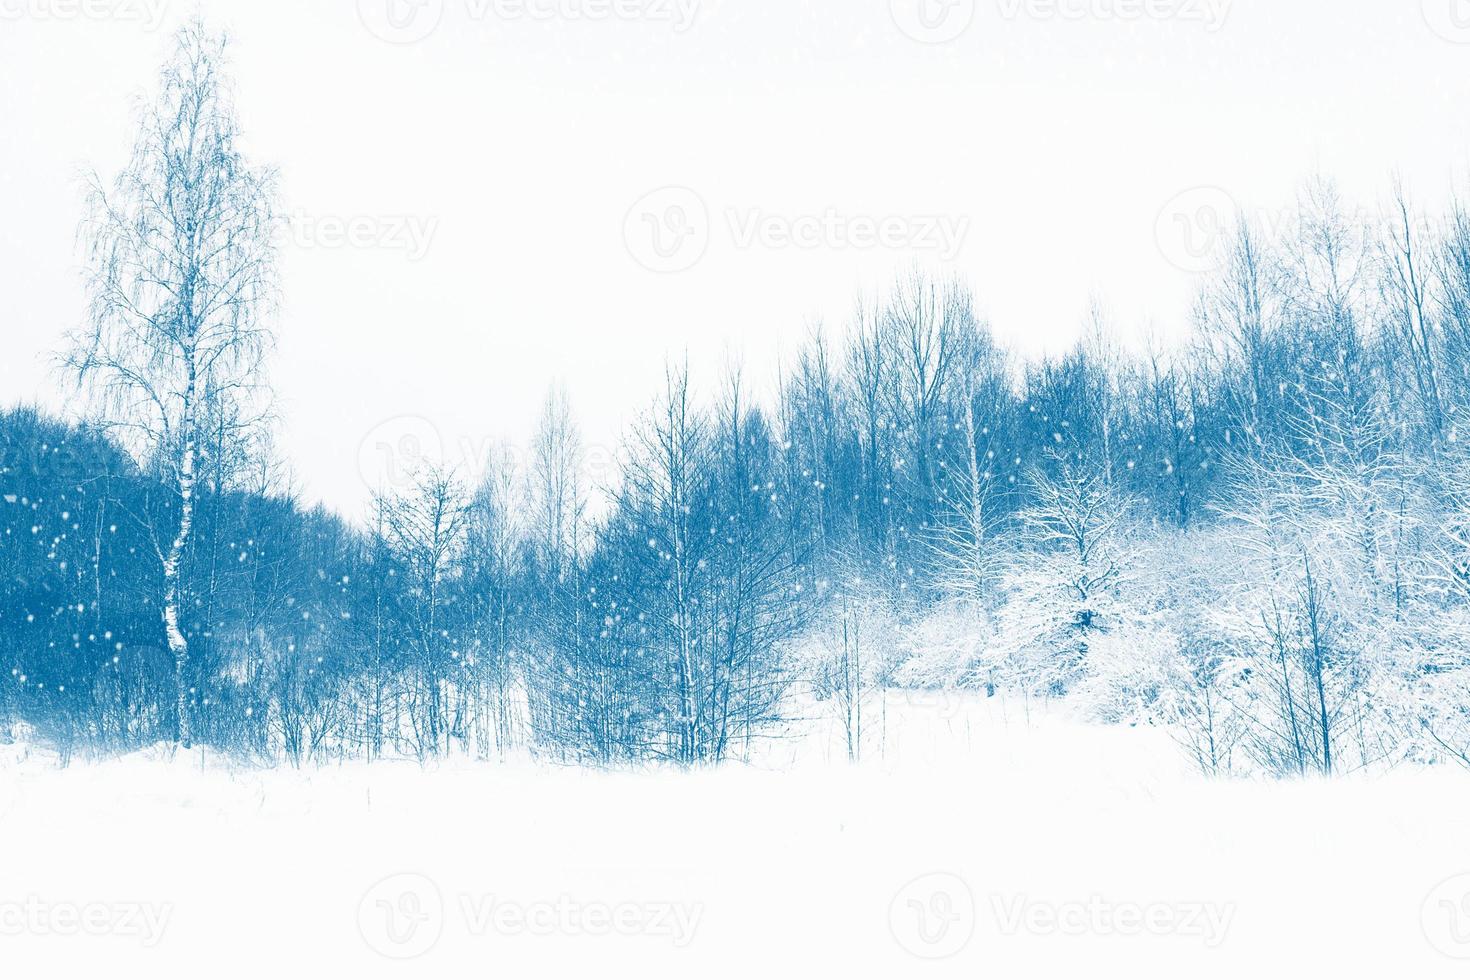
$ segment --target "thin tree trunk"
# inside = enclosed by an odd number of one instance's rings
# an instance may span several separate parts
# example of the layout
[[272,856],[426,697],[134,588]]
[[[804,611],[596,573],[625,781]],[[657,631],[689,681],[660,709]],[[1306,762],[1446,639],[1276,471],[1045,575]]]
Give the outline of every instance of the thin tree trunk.
[[194,496],[196,444],[192,418],[197,382],[191,357],[189,368],[189,378],[185,393],[183,420],[184,445],[180,468],[180,513],[177,531],[163,564],[164,586],[164,617],[168,647],[174,659],[176,685],[177,741],[184,749],[191,746],[193,735],[189,703],[188,674],[188,642],[180,627],[179,598],[179,574],[181,559],[192,529]]

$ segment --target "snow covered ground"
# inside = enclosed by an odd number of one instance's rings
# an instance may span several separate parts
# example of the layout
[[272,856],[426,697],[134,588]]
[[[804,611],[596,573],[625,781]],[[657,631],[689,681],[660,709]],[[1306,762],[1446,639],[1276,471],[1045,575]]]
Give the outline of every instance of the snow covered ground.
[[304,771],[244,771],[201,756],[148,755],[60,769],[46,752],[0,745],[0,971],[6,977],[578,977],[921,976],[944,977],[1465,977],[1470,958],[1470,775],[1446,768],[1327,783],[1208,782],[1190,773],[1167,737],[1153,730],[1092,728],[1010,703],[896,695],[868,712],[868,757],[852,766],[831,726],[770,746],[760,764],[703,772],[601,773],[532,765],[359,765]]

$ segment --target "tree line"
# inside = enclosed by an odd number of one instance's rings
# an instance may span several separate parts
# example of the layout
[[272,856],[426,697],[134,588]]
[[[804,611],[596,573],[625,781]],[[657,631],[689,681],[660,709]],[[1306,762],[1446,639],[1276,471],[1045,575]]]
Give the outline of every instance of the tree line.
[[813,329],[771,392],[758,392],[736,366],[700,389],[677,361],[621,449],[616,481],[594,488],[567,393],[550,394],[524,466],[496,453],[475,473],[425,462],[356,521],[300,503],[271,451],[267,364],[276,291],[274,175],[241,156],[221,39],[196,22],[182,31],[129,163],[113,181],[93,179],[84,226],[91,312],[58,359],[90,407],[73,422],[20,406],[0,413],[0,662],[0,715],[63,751],[120,752],[163,741],[285,761],[523,752],[596,765],[663,760],[688,766],[741,757],[817,712],[837,722],[854,760],[873,742],[873,702],[891,687],[968,690],[1030,704],[1060,698],[1099,722],[1162,726],[1205,772],[1338,773],[1411,761],[1470,761],[1470,454],[1462,437],[1470,394],[1470,211],[1425,218],[1399,189],[1387,214],[1354,214],[1327,181],[1312,181],[1270,239],[1243,220],[1201,290],[1185,342],[1129,349],[1099,309],[1069,351],[1027,360],[999,345],[962,280],[909,271],[831,330]]

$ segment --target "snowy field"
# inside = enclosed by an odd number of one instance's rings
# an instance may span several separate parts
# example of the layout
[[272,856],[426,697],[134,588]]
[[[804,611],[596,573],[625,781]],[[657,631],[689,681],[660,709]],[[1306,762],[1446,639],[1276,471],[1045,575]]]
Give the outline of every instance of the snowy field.
[[8,744],[0,771],[0,830],[7,844],[0,880],[0,958],[5,976],[696,977],[802,976],[945,977],[1465,977],[1469,950],[1470,829],[1470,777],[1449,768],[1329,782],[1210,782],[1191,774],[1167,736],[1152,730],[1088,727],[1014,704],[895,695],[871,716],[866,759],[853,766],[837,734],[813,723],[808,736],[769,747],[761,764],[700,772],[605,773],[515,764],[357,765],[301,771],[246,771],[211,757],[153,754],[60,769],[46,752]]

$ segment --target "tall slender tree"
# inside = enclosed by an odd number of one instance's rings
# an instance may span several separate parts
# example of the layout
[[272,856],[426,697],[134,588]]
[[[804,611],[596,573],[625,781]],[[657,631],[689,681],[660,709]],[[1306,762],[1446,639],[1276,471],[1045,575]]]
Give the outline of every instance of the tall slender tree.
[[162,610],[167,642],[175,667],[178,743],[187,746],[192,740],[189,641],[182,619],[181,567],[193,530],[197,494],[210,444],[237,443],[262,419],[260,365],[273,340],[266,326],[276,290],[274,175],[250,166],[238,148],[239,130],[226,68],[227,41],[196,19],[181,29],[154,101],[142,110],[132,157],[110,186],[94,176],[90,184],[89,213],[81,229],[87,252],[91,304],[89,322],[73,336],[64,362],[77,382],[95,396],[103,419],[173,494],[166,521],[154,526],[154,548],[162,570]]

